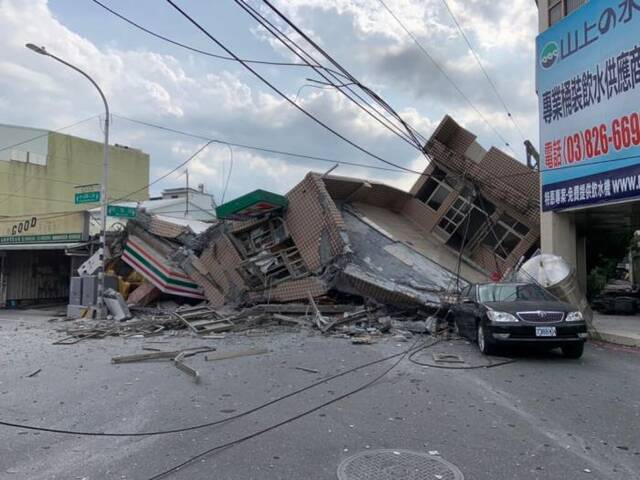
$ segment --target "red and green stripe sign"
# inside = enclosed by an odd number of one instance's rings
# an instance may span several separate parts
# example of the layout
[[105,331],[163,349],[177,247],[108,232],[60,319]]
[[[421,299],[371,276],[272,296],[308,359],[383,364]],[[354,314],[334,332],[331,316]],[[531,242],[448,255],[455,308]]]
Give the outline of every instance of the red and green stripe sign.
[[127,240],[122,258],[125,262],[137,271],[161,291],[165,293],[181,296],[200,299],[204,298],[201,288],[195,283],[182,271],[174,267],[167,265],[167,261],[155,252],[139,238],[130,235]]

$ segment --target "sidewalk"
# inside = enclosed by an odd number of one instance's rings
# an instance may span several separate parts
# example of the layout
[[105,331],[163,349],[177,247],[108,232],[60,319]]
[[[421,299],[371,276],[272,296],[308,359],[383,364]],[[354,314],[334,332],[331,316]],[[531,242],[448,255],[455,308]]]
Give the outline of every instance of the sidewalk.
[[594,312],[593,323],[600,340],[612,343],[629,346],[640,347],[640,315],[607,315]]

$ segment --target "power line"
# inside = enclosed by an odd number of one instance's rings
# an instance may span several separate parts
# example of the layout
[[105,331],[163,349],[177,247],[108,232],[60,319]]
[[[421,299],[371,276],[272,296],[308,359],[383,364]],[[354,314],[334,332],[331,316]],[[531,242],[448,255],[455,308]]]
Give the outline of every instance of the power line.
[[457,28],[473,55],[484,75],[504,109],[507,115],[520,135],[524,143],[526,137],[516,121],[494,82],[484,67],[479,56],[473,47],[469,39],[458,21],[447,0],[442,0],[446,8],[454,22]]
[[[186,49],[202,54],[216,58],[225,60],[238,61],[238,59],[215,54],[199,49],[190,46],[156,33],[131,20],[123,15],[119,13],[97,0],[91,0],[97,5],[126,22],[139,29],[153,36]],[[313,68],[315,70],[322,69],[337,75],[343,75],[338,72],[320,65],[315,65],[309,62],[303,64],[282,62],[275,62],[251,60],[244,60],[243,58],[242,62],[258,64],[283,65],[286,66],[300,66]]]
[[[3,204],[7,202],[11,199],[15,197],[13,196],[19,191],[24,189],[29,184],[33,181],[33,177],[28,179],[27,179],[25,183],[22,186],[18,185],[11,193],[7,194],[6,198],[0,200],[0,204]],[[1,194],[5,194],[3,191]]]
[[[52,130],[48,130],[44,133],[19,142],[14,144],[5,146],[0,148],[0,152],[5,150],[12,149],[16,147],[36,140],[41,138],[48,137],[51,132],[59,132],[63,130],[69,129],[93,119],[98,117],[101,115],[93,115],[69,125]],[[22,128],[21,126],[16,128]]]
[[[14,194],[19,190],[15,190],[14,192],[0,192],[0,195],[6,195],[10,198],[23,198],[35,200],[51,202],[68,203],[74,204],[74,202],[69,200],[64,200],[52,198],[44,197],[37,197],[25,195],[18,195]],[[8,199],[3,199],[6,200]]]
[[[443,176],[405,169],[401,170],[394,168],[371,165],[354,162],[342,161],[329,158],[291,152],[226,141],[209,137],[202,135],[135,119],[119,115],[113,113],[113,116],[137,124],[170,132],[213,143],[227,144],[234,147],[279,155],[294,157],[327,163],[344,165],[376,170],[403,173],[412,173],[419,176],[430,177],[441,180],[461,178],[462,174],[453,174],[447,173]],[[574,165],[567,165],[544,171],[541,173],[560,171],[571,168],[575,170],[605,163],[611,163],[640,158],[640,155],[630,155],[613,159],[594,161],[589,163]],[[493,180],[503,180],[540,174],[535,169],[523,172],[492,176]],[[24,198],[36,199],[46,201],[67,202],[59,199],[39,198],[24,196]],[[179,166],[171,172],[151,183],[156,183],[181,167]],[[482,185],[487,186],[486,181],[476,180]],[[2,147],[0,150],[6,149],[11,147]],[[9,196],[18,196],[13,193]],[[0,174],[8,174],[5,172],[0,172]],[[45,178],[41,180],[49,180]]]
[[[0,147],[0,152],[12,149],[19,146],[24,145],[39,139],[46,137],[51,133],[57,133],[69,129],[101,116],[97,114],[63,127],[52,130],[47,130],[44,134],[39,134],[16,143]],[[42,181],[62,183],[76,186],[80,182],[86,182],[86,179],[75,181],[58,179],[36,175],[31,175],[19,173],[5,172],[0,172],[0,175],[38,179]],[[46,159],[61,159],[68,160],[70,156],[53,155],[47,152]],[[101,160],[98,162],[93,162],[78,158],[77,161],[85,164],[102,165]],[[111,166],[112,170],[128,173],[130,171]],[[21,162],[27,165],[39,165],[28,162]],[[118,189],[114,189],[116,191],[125,191]],[[18,127],[15,128],[30,128],[28,127]],[[20,190],[19,187],[16,191]]]
[[[214,143],[227,144],[238,148],[257,151],[261,152],[294,157],[327,163],[358,167],[368,169],[402,173],[411,173],[420,176],[431,177],[439,179],[452,179],[462,177],[462,174],[447,174],[444,176],[433,175],[413,170],[392,168],[346,161],[337,160],[332,158],[315,156],[311,155],[280,150],[239,143],[230,142],[183,130],[173,128],[116,114],[112,114],[112,116],[137,124],[170,132],[200,140],[211,141]],[[538,175],[541,173],[558,171],[572,168],[573,169],[583,168],[604,163],[611,163],[638,158],[640,158],[640,155],[631,155],[614,159],[594,161],[584,164],[567,165],[539,172],[532,169],[525,172],[493,176],[492,179],[501,180],[533,175]]]
[[[422,145],[415,136],[423,137],[411,127],[407,123],[394,109],[377,94],[360,82],[327,52],[270,2],[267,0],[262,0],[266,5],[310,45],[352,82],[350,83],[337,85],[329,79],[321,72],[317,72],[334,87],[352,101],[374,118],[380,122],[378,118],[374,116],[358,102],[345,92],[343,87],[372,109],[377,114],[381,116],[385,122],[388,121],[387,117],[372,106],[349,85],[353,84],[356,85],[369,95],[374,101],[397,120],[401,123],[410,138],[407,139],[403,134],[399,134],[413,146],[422,152]],[[251,10],[265,22],[269,24],[283,36],[315,62],[320,63],[286,35],[286,34],[276,27],[263,16],[248,4],[245,0],[241,0],[243,5]],[[396,126],[392,125],[397,135]],[[334,80],[338,80],[333,74]],[[262,22],[254,16],[258,21]],[[282,39],[279,40],[284,43]]]
[[387,5],[383,0],[378,0],[379,2],[402,28],[412,39],[422,52],[436,67],[444,77],[448,80],[458,93],[475,111],[483,121],[495,134],[515,156],[515,152],[508,142],[488,120],[456,83],[447,73],[444,69],[426,49],[419,41],[415,35],[411,32],[397,16]]
[[230,165],[229,170],[222,194],[221,201],[221,203],[225,203],[224,202],[229,184],[231,177],[233,169],[234,161],[233,149],[232,149],[231,145],[227,144],[228,150],[229,148],[230,158]]
[[[109,203],[124,201],[138,201],[136,200],[130,200],[129,197],[146,189],[162,180],[181,168],[192,160],[215,141],[212,140],[207,142],[180,164],[168,172],[162,175],[146,185],[132,192],[130,192],[124,196],[114,199],[109,200]],[[71,201],[37,197],[12,195],[10,196],[19,197],[45,201],[54,201],[64,203],[75,203]],[[81,210],[71,212],[62,214],[57,217],[46,217],[47,219],[52,218],[57,218],[71,215]],[[44,214],[30,213],[28,215],[42,215]]]
[[[262,1],[279,17],[288,24],[291,28],[311,45],[343,74],[355,84],[366,92],[381,106],[388,112],[401,122],[411,136],[413,136],[415,132],[401,117],[395,110],[378,95],[360,82],[327,52],[271,3],[267,0]],[[420,149],[421,147],[420,142],[416,142]],[[242,0],[243,3],[248,6],[247,2]],[[331,85],[338,87],[330,81]],[[343,85],[346,87],[349,85]]]
[[380,363],[396,358],[405,354],[407,352],[400,352],[385,357],[362,364],[322,379],[252,408],[228,417],[215,421],[192,426],[179,428],[146,432],[113,433],[90,431],[77,431],[72,430],[51,428],[10,422],[0,421],[0,425],[28,430],[62,434],[86,436],[119,437],[131,437],[154,436],[186,432],[210,427],[235,420],[249,415],[316,387],[341,377]]
[[[416,340],[408,349],[402,352],[400,358],[380,374],[364,384],[346,393],[325,402],[263,429],[247,435],[243,437],[208,449],[198,454],[191,457],[177,465],[171,468],[153,476],[148,480],[157,480],[166,476],[212,453],[244,442],[262,435],[306,416],[328,406],[362,391],[368,388],[379,381],[391,372],[403,360],[412,352],[416,350],[416,346],[419,340]],[[422,349],[436,344],[439,341],[435,341],[429,345],[420,345],[417,349]]]
[[211,140],[215,143],[226,144],[235,147],[248,150],[252,150],[260,152],[299,158],[328,163],[359,167],[370,169],[402,173],[406,172],[418,175],[423,175],[423,173],[418,171],[378,166],[355,162],[343,161],[330,158],[298,153],[239,143],[236,143],[209,137],[203,135],[148,122],[131,118],[116,114],[112,115],[127,121],[145,126],[162,130],[205,141]]
[[[90,0],[110,13],[136,28],[154,37],[174,45],[200,54],[226,61],[240,61],[235,58],[217,54],[207,51],[199,49],[172,39],[166,36],[157,33],[137,23],[97,0]],[[258,60],[242,59],[242,62],[257,64],[279,66],[306,67],[309,65],[296,63]]]
[[210,140],[199,148],[198,150],[191,155],[184,161],[174,168],[168,172],[162,175],[143,187],[128,194],[122,197],[115,199],[110,200],[110,202],[116,202],[120,201],[125,200],[130,196],[140,192],[146,189],[162,180],[186,165],[191,161],[203,151],[212,143],[215,141]]
[[[406,133],[390,121],[386,116],[371,105],[350,86],[353,85],[361,85],[358,81],[318,46],[290,20],[269,3],[264,2],[311,45],[326,58],[331,60],[338,69],[353,82],[346,84],[330,72],[328,74],[341,84],[336,84],[321,70],[312,66],[312,62],[316,64],[321,64],[318,60],[293,40],[285,33],[244,0],[235,0],[236,4],[244,10],[295,55],[303,61],[308,63],[319,75],[327,81],[327,85],[333,87],[341,93],[377,122],[416,149],[421,151],[422,147],[408,127]],[[365,103],[366,107],[358,101]],[[357,100],[351,96],[355,96]]]
[[343,135],[313,115],[296,103],[263,76],[238,57],[228,48],[211,34],[193,18],[171,0],[165,0],[191,23],[215,43],[226,51],[230,55],[235,58],[249,71],[283,99],[310,119],[325,129],[363,153],[384,163],[395,167],[405,171],[412,171],[412,170],[385,159],[371,152]]

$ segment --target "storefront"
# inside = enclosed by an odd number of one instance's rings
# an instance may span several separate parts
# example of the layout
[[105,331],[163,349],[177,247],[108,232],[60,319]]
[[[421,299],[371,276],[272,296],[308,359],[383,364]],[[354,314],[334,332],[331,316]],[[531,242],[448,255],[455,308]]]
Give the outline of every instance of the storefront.
[[31,216],[7,217],[0,219],[0,306],[9,307],[56,302],[66,302],[68,298],[70,277],[80,264],[87,258],[89,251],[87,246],[88,230],[88,212],[74,212]]
[[625,276],[630,283],[639,283],[630,267],[625,275],[621,270],[628,261],[634,232],[640,229],[640,46],[637,35],[640,30],[640,10],[634,2],[613,2],[602,0],[592,0],[567,14],[562,20],[545,22],[546,9],[540,8],[541,32],[537,39],[536,86],[539,99],[541,171],[541,245],[544,252],[560,255],[575,266],[581,288],[592,297],[600,287],[614,276]]

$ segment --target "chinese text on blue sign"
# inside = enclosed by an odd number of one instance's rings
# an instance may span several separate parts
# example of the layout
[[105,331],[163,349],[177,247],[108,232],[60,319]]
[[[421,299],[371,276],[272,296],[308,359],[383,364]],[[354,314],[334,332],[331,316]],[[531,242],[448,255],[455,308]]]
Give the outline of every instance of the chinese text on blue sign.
[[560,22],[538,36],[536,70],[539,101],[543,210],[548,211],[588,205],[620,201],[640,196],[640,35],[640,0],[592,0]]

